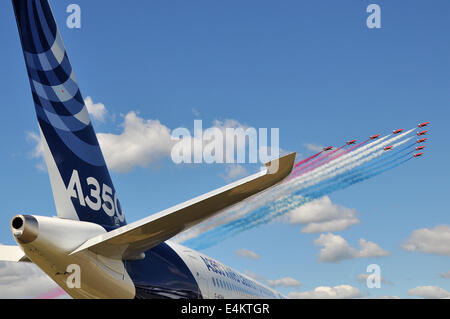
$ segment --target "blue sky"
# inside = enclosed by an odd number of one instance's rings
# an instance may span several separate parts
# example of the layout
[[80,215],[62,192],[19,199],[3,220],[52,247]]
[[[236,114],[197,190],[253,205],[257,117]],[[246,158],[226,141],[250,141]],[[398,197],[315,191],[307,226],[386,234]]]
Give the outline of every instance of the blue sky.
[[[356,210],[360,223],[336,233],[357,249],[360,238],[375,242],[391,254],[385,257],[343,260],[339,263],[318,262],[320,248],[313,243],[321,234],[303,234],[299,226],[277,222],[242,233],[202,252],[242,271],[249,270],[267,279],[294,278],[302,283],[300,288],[279,288],[282,293],[311,291],[320,286],[350,285],[359,289],[363,296],[392,296],[409,297],[408,290],[421,286],[435,286],[450,291],[450,281],[438,274],[450,271],[449,255],[405,251],[400,245],[416,230],[450,224],[447,197],[450,193],[448,126],[450,93],[450,43],[448,39],[450,2],[446,1],[375,1],[382,9],[382,29],[367,29],[366,22],[368,1],[177,1],[64,1],[51,3],[84,97],[92,97],[94,103],[103,103],[107,110],[105,121],[94,121],[97,133],[121,134],[125,115],[134,110],[144,120],[157,120],[169,129],[180,127],[192,128],[194,119],[202,119],[205,125],[232,119],[250,127],[280,128],[280,145],[283,150],[299,152],[299,158],[314,154],[305,145],[309,143],[339,146],[351,138],[362,140],[375,133],[386,134],[397,128],[411,128],[419,122],[430,121],[430,141],[424,158],[412,161],[383,175],[329,196],[334,204]],[[0,53],[3,114],[0,118],[2,174],[0,228],[0,243],[14,244],[9,229],[9,219],[17,213],[56,215],[47,174],[36,168],[41,159],[31,157],[35,143],[27,138],[28,132],[38,133],[37,124],[11,4],[4,0],[0,4],[0,21],[2,49]],[[176,167],[168,157],[162,157],[146,167],[137,167],[126,173],[113,172],[113,179],[129,222],[134,221],[225,184],[226,165],[196,165]],[[383,277],[394,284],[383,284],[381,289],[369,289],[355,279],[372,263],[380,264]],[[66,7],[71,3],[78,3],[82,10],[82,29],[76,30],[65,27]],[[248,249],[259,254],[260,260],[245,259],[234,254],[238,249]],[[249,174],[257,168],[250,165],[245,167]]]

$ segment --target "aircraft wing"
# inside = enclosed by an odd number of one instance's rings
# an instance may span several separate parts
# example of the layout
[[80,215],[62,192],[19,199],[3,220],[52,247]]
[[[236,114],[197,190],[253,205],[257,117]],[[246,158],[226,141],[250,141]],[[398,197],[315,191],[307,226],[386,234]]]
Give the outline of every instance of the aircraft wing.
[[144,252],[211,217],[223,210],[277,184],[289,175],[292,170],[296,154],[292,153],[266,164],[266,168],[260,172],[198,197],[133,223],[104,234],[91,238],[69,255],[88,249],[93,252],[107,257],[127,260],[140,258]]
[[31,262],[23,251],[19,246],[8,246],[0,245],[0,262]]

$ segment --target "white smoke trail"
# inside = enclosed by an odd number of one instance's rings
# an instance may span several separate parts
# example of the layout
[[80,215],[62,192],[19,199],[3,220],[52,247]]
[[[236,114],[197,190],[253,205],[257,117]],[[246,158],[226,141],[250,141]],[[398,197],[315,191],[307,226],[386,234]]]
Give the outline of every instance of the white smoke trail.
[[[313,195],[312,197],[297,193],[295,194],[291,194],[280,200],[274,202],[263,210],[252,216],[252,215],[239,220],[229,227],[221,229],[219,232],[215,232],[212,237],[208,238],[210,240],[215,240],[223,236],[227,236],[244,231],[242,230],[253,228],[259,225],[267,223],[283,216],[290,211],[319,197]],[[338,180],[334,180],[332,183],[322,185],[316,192],[324,194],[328,193],[333,189],[339,188],[338,185],[348,177],[352,177],[351,173],[354,169],[346,170],[347,174],[344,172]],[[369,157],[364,159],[365,162],[369,162],[380,155],[386,152],[382,150],[374,154]],[[404,144],[412,139],[412,137],[392,145],[396,148]],[[382,161],[373,168],[377,173],[375,175],[379,174],[380,168],[385,161]],[[350,180],[346,182],[346,185],[350,185],[354,184],[356,178],[361,178],[357,176],[353,176]],[[374,176],[374,174],[369,174],[364,179]],[[387,163],[391,163],[399,159],[398,157]],[[404,156],[408,155],[407,152]]]
[[291,180],[285,183],[296,187],[300,184],[306,181],[313,181],[321,176],[329,174],[332,171],[350,165],[355,162],[365,157],[378,150],[382,149],[386,146],[391,144],[396,141],[408,135],[416,129],[412,129],[404,133],[396,136],[392,138],[388,139],[391,135],[389,135],[377,141],[364,146],[360,149],[355,150],[338,158],[333,160],[328,163],[321,166],[312,171],[300,176],[299,178]]
[[[388,135],[381,138],[363,146],[356,149],[350,152],[331,161],[324,165],[327,165],[331,163],[338,163],[344,161],[348,158],[354,156],[355,156],[360,153],[364,152],[369,149],[375,146],[391,136],[392,135]],[[314,171],[323,167],[324,166],[318,166],[320,167],[314,169]],[[299,170],[299,173],[301,173],[301,170]]]
[[[318,180],[316,180],[306,184],[300,188],[296,189],[296,191],[315,185],[325,180],[330,179],[336,176],[349,172],[362,165],[373,160],[378,157],[383,155],[386,151],[384,149],[366,157],[350,166],[347,166],[340,170],[333,172],[333,174],[328,175]],[[299,195],[295,195],[290,198],[283,204],[283,200],[276,201],[272,206],[272,212],[268,216],[271,220],[275,216],[279,215],[280,211],[284,209],[285,206],[291,205],[291,203],[295,203],[298,201],[302,201],[304,200],[303,196]],[[406,143],[412,139],[411,137],[397,143],[392,146],[396,148]]]
[[[321,170],[305,178],[295,182],[290,185],[291,188],[295,188],[295,190],[299,190],[313,185],[325,180],[341,174],[347,171],[353,170],[355,168],[364,164],[384,154],[384,146],[390,144],[396,140],[403,137],[396,137],[381,144],[375,148],[371,149],[366,152],[350,158],[349,160],[343,162]],[[412,139],[413,138],[409,138],[392,145],[394,149],[395,148],[400,146]]]
[[[415,129],[412,129],[404,133],[391,138],[392,135],[388,135],[339,157],[323,165],[316,168],[312,171],[281,184],[254,196],[249,199],[223,211],[218,215],[176,236],[173,241],[180,243],[196,237],[206,232],[223,225],[230,223],[246,216],[249,212],[272,203],[276,207],[288,201],[294,203],[303,200],[299,197],[291,196],[293,192],[316,184],[322,181],[336,176],[374,159],[384,153],[384,147],[410,134]],[[410,138],[393,145],[397,147],[407,142]],[[280,209],[276,209],[273,212],[274,215]]]

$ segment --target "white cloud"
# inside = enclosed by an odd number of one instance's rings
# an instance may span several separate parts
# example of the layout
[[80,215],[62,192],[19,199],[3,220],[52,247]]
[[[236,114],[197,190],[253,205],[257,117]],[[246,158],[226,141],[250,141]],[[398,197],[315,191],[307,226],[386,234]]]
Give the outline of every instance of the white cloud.
[[323,197],[301,206],[288,213],[287,217],[289,223],[307,225],[302,228],[302,233],[317,233],[343,231],[353,225],[359,223],[359,219],[356,217],[357,213],[354,209],[350,209],[339,205],[333,204],[328,196]]
[[43,159],[44,157],[44,151],[41,136],[33,132],[27,132],[26,135],[27,140],[30,141],[35,144],[35,146],[31,153],[31,157],[35,159],[40,159],[40,161],[36,164],[36,168],[40,171],[46,172],[46,165]]
[[84,101],[85,104],[89,114],[95,119],[101,122],[104,122],[107,111],[105,105],[101,103],[97,103],[95,104],[90,96],[88,96]]
[[31,154],[33,158],[38,158],[43,156],[43,144],[40,136],[37,134],[33,132],[27,132],[27,139],[36,143],[36,145],[34,149]]
[[231,164],[226,167],[225,174],[222,175],[223,178],[227,181],[231,181],[245,176],[249,174],[248,173],[245,167],[241,165],[237,164]]
[[[156,120],[146,120],[138,116],[136,112],[130,112],[124,117],[123,130],[120,134],[106,133],[98,133],[97,137],[103,153],[104,157],[109,169],[121,173],[125,173],[130,171],[137,167],[146,167],[170,155],[171,149],[175,142],[171,137],[171,130]],[[32,158],[43,158],[43,151],[41,137],[32,132],[27,132],[27,139],[34,142],[36,144],[32,154]],[[38,169],[45,171],[46,169],[43,161],[37,165]]]
[[200,113],[197,109],[193,108],[191,109],[193,110],[191,110],[193,114],[196,118],[200,118]]
[[289,277],[285,277],[280,279],[274,280],[267,280],[267,283],[272,287],[284,287],[282,288],[291,287],[300,287],[301,285],[301,283],[297,280],[293,278]]
[[214,123],[213,127],[217,127],[218,128],[222,131],[224,131],[228,128],[237,128],[235,129],[242,128],[244,131],[249,128],[249,126],[241,123],[238,120],[234,119],[226,119],[222,121],[220,120],[214,120],[213,125]]
[[359,242],[360,249],[357,253],[356,257],[359,258],[379,257],[388,256],[389,254],[386,250],[382,249],[379,245],[373,242],[368,241],[364,239],[360,239]]
[[[213,128],[217,128],[222,133],[223,139],[223,161],[228,162],[227,158],[237,161],[237,154],[245,154],[248,159],[250,159],[250,155],[256,156],[259,154],[253,153],[259,151],[255,148],[252,149],[249,143],[246,133],[257,132],[252,130],[249,126],[245,125],[234,119],[227,119],[223,121],[215,120],[213,124]],[[227,129],[234,129],[234,134],[227,134]],[[234,148],[231,147],[227,147],[227,145],[234,145]]]
[[257,281],[265,281],[264,277],[254,272],[247,270],[245,270],[244,273],[249,277]]
[[440,277],[446,279],[450,279],[450,271],[446,272],[442,272],[440,273]]
[[[227,145],[235,145],[234,150],[231,148],[224,149],[224,161],[226,160],[227,156],[236,160],[238,160],[237,154],[241,154],[246,155],[248,161],[254,160],[266,163],[278,158],[283,154],[289,153],[279,147],[279,137],[272,135],[273,131],[269,128],[266,132],[267,136],[266,145],[261,144],[263,140],[262,136],[263,132],[256,128],[251,127],[234,119],[227,119],[223,121],[215,120],[213,127],[218,129],[222,132],[224,140],[223,143],[224,147]],[[227,134],[227,129],[234,129],[233,134]],[[252,140],[248,137],[255,137]]]
[[[365,283],[367,282],[367,280],[371,274],[359,274],[357,277],[358,282]],[[393,285],[394,285],[394,283],[385,279],[382,275],[380,279],[381,281],[381,282],[386,284]]]
[[316,152],[321,152],[324,148],[324,146],[319,145],[312,143],[307,143],[309,144],[304,144],[305,147],[309,150]]
[[271,280],[267,279],[260,275],[256,273],[252,272],[248,270],[245,270],[245,274],[251,278],[257,281],[265,283],[271,287],[276,288],[282,287],[283,288],[290,288],[295,287],[297,288],[301,286],[301,282],[291,277],[286,277],[279,279]]
[[46,294],[51,291],[53,291],[58,288],[57,284],[53,282],[50,278],[35,265],[30,263],[0,263],[0,299],[7,299],[35,298]]
[[323,234],[313,242],[319,246],[323,246],[319,254],[319,262],[338,262],[345,259],[351,259],[355,258],[356,250],[349,245],[345,239],[338,235],[334,235],[330,233],[328,234]]
[[134,112],[129,112],[125,117],[123,127],[124,129],[122,133],[118,135],[109,133],[99,133],[97,136],[107,164],[110,169],[121,173],[128,172],[139,166],[146,167],[155,162],[169,155],[174,142],[171,138],[171,130],[156,120],[145,120],[141,118]]
[[345,299],[358,298],[363,297],[359,289],[355,287],[348,285],[338,285],[340,286],[331,287],[323,286],[315,288],[313,291],[301,292],[293,292],[289,293],[288,297],[292,299]]
[[[132,111],[125,115],[120,134],[108,133],[98,133],[97,137],[107,164],[111,170],[121,173],[126,173],[138,167],[146,167],[167,157],[170,158],[174,146],[178,145],[185,149],[191,150],[193,159],[200,158],[205,162],[209,162],[204,157],[204,152],[211,157],[213,161],[234,163],[240,160],[257,163],[261,156],[263,147],[258,148],[258,131],[233,119],[227,119],[223,121],[215,120],[213,126],[206,130],[202,127],[200,132],[201,140],[192,132],[192,137],[181,142],[172,136],[172,130],[162,124],[158,120],[146,119],[139,117],[137,112]],[[103,103],[94,103],[89,95],[85,100],[85,104],[91,116],[100,121],[105,122],[108,111]],[[33,141],[36,145],[32,153],[33,158],[43,158],[41,138],[36,133],[27,133],[27,139]],[[232,179],[246,175],[245,167],[236,164],[227,168],[225,178]],[[217,156],[211,155],[216,153],[215,145],[222,145],[224,149],[217,151]],[[204,135],[207,132],[213,135],[209,142]],[[46,170],[43,162],[36,166],[41,170]],[[214,143],[219,136],[213,134],[217,131],[220,135],[220,143]],[[226,134],[227,129],[234,129],[234,134]],[[247,134],[255,138],[251,144]],[[237,154],[242,154],[244,158],[239,158]],[[225,148],[227,145],[234,145],[234,147]],[[194,145],[201,145],[195,148]],[[192,113],[196,113],[195,108]]]
[[[138,116],[136,112],[132,111],[126,115],[123,125],[123,132],[119,134],[103,133],[97,134],[100,145],[109,168],[118,172],[125,173],[130,171],[137,167],[146,167],[153,163],[157,162],[166,157],[170,157],[174,146],[179,143],[179,140],[173,139],[171,129],[156,120],[146,120]],[[185,140],[180,144],[191,150],[192,158],[203,158],[204,147],[209,144],[207,141],[199,141],[194,131],[192,135],[191,140]],[[227,144],[227,136],[225,132],[227,128],[242,128],[244,133],[248,127],[233,119],[228,119],[224,121],[214,121],[214,126],[210,129],[217,129],[224,135],[223,146]],[[224,177],[232,179],[246,174],[245,168],[240,165],[235,165],[228,168]],[[241,152],[245,153],[248,146],[244,139],[237,139],[235,146],[235,154]],[[202,127],[202,132],[197,132],[199,137],[206,131]],[[194,143],[198,143],[203,147],[194,147]]]
[[323,246],[319,253],[319,261],[324,262],[337,263],[346,259],[351,259],[373,257],[380,257],[389,255],[389,253],[373,242],[369,242],[364,239],[359,240],[360,251],[350,246],[346,240],[340,236],[329,233],[327,234],[323,234],[313,242],[318,246]]
[[421,286],[408,290],[408,295],[421,297],[427,299],[433,299],[450,298],[450,292],[442,288],[435,286]]
[[450,256],[450,226],[446,225],[439,225],[432,229],[428,228],[419,229],[414,231],[406,241],[402,244],[402,248],[409,251],[418,251],[423,253],[438,254],[436,255]]
[[256,253],[250,250],[246,249],[241,249],[237,251],[236,250],[236,255],[245,258],[257,260],[260,259],[260,256]]

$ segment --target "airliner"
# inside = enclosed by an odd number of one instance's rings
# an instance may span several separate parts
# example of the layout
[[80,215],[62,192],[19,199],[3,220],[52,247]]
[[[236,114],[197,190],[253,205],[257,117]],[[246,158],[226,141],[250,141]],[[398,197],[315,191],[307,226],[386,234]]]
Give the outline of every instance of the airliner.
[[[225,265],[210,257],[169,241],[176,235],[216,215],[226,208],[247,199],[280,183],[291,173],[294,164],[295,153],[284,156],[268,163],[257,173],[205,194],[132,223],[127,223],[123,208],[113,184],[85,104],[48,0],[12,0],[32,95],[39,126],[57,217],[51,217],[22,214],[12,218],[10,226],[16,246],[0,246],[0,261],[34,263],[74,299],[248,299],[259,298],[268,299],[285,298],[282,294]],[[74,286],[68,284],[78,268],[81,284]]]

